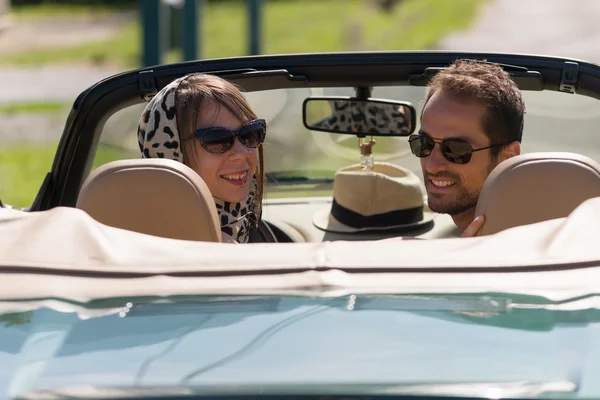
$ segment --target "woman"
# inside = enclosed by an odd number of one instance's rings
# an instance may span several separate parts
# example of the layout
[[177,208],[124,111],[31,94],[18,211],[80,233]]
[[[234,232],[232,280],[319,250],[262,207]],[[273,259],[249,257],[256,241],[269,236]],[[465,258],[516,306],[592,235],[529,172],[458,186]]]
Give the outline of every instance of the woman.
[[[214,75],[200,74],[190,74],[172,82],[163,89],[150,101],[140,119],[138,127],[138,141],[143,158],[167,158],[182,162],[198,173],[210,189],[216,204],[221,223],[223,241],[242,243],[253,241],[274,241],[272,233],[261,220],[264,179],[263,143],[266,131],[265,121],[258,118],[239,89],[231,83]],[[256,236],[257,229],[263,235],[262,240]]]

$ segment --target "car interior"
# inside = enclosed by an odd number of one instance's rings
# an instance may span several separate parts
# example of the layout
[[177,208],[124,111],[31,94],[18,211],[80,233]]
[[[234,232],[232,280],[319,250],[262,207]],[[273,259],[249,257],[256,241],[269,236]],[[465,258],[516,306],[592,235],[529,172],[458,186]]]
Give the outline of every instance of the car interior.
[[[383,182],[393,188],[406,184],[399,175],[421,175],[419,160],[408,151],[407,136],[417,130],[428,78],[457,58],[480,58],[503,65],[523,91],[527,107],[523,154],[500,164],[490,175],[484,185],[477,207],[477,214],[486,214],[487,223],[479,235],[489,235],[513,227],[567,216],[585,200],[600,196],[600,166],[595,160],[600,154],[592,144],[585,146],[587,153],[581,154],[561,135],[578,117],[583,131],[592,129],[600,120],[597,104],[600,93],[600,72],[590,64],[549,57],[442,52],[419,53],[393,52],[372,54],[332,54],[248,57],[243,60],[206,60],[132,71],[106,79],[82,93],[75,102],[52,167],[30,211],[40,211],[58,206],[77,207],[104,224],[163,237],[202,241],[220,241],[218,220],[208,189],[196,173],[184,166],[165,160],[141,159],[136,140],[136,126],[144,106],[158,90],[176,78],[191,72],[205,72],[220,75],[241,87],[255,111],[267,120],[266,162],[267,184],[262,217],[279,242],[365,241],[404,237],[431,239],[459,237],[461,233],[448,214],[435,214],[432,220],[421,224],[358,226],[348,231],[323,228],[323,224],[339,222],[333,215],[345,189],[340,182],[368,157],[374,166],[370,174],[382,176],[385,165],[394,165],[401,171],[398,176],[386,176]],[[326,123],[346,102],[385,110],[376,125],[331,126]],[[369,182],[364,186],[352,186],[354,201],[370,206],[388,192]],[[422,196],[414,207],[427,214],[426,193],[421,185]],[[389,112],[402,116],[403,126],[390,127]],[[116,155],[105,156],[106,152],[117,149]],[[575,66],[579,75],[568,74]],[[348,179],[358,185],[364,185],[357,179]],[[528,150],[528,141],[535,142]]]
[[[222,240],[214,202],[206,185],[193,170],[178,162],[162,159],[116,160],[100,167],[87,178],[80,193],[77,206],[98,221],[110,226],[152,235],[176,239],[217,242]],[[504,162],[494,169],[485,183],[477,206],[476,215],[486,215],[486,223],[478,235],[490,235],[510,228],[567,216],[586,200],[600,196],[600,165],[590,158],[572,153],[547,152],[519,155]],[[301,231],[303,216],[308,219],[314,208],[315,200],[306,199],[298,204],[291,204],[287,201],[270,202],[265,205],[271,215],[292,205],[295,211],[291,213],[281,212],[279,218],[264,221],[277,233],[278,241],[285,242],[318,241],[318,230],[311,236],[306,229]],[[316,202],[323,208],[331,207],[331,201]],[[165,204],[177,204],[162,212],[156,212],[165,208]],[[389,238],[402,235],[395,232]],[[372,234],[358,237],[372,238]],[[555,183],[564,181],[564,186]],[[190,219],[199,223],[190,224]],[[357,233],[347,234],[356,237]],[[322,241],[328,240],[324,235]]]

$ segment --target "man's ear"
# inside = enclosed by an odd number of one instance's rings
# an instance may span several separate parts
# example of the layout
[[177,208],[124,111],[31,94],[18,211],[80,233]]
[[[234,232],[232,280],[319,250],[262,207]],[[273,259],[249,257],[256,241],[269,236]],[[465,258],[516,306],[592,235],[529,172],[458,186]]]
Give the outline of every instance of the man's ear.
[[520,142],[516,141],[514,141],[502,149],[501,154],[502,160],[505,160],[515,156],[520,155],[521,151],[521,149]]

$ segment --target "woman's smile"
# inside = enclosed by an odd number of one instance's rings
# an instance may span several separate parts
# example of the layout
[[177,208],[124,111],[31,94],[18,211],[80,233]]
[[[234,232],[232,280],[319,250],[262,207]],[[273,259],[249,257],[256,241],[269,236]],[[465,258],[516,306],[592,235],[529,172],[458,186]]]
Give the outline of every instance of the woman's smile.
[[225,174],[223,174],[219,177],[221,178],[230,184],[241,187],[245,186],[248,181],[248,175],[249,169],[244,169],[246,170],[241,170],[236,172]]

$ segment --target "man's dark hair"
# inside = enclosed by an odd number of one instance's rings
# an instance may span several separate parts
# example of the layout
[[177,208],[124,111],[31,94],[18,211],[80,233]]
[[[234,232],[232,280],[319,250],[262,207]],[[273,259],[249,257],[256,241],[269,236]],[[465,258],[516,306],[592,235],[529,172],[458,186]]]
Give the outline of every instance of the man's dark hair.
[[[487,112],[482,123],[485,134],[490,138],[490,144],[508,144],[515,141],[521,142],[524,122],[525,105],[520,91],[507,72],[503,70],[500,66],[483,61],[469,60],[456,60],[453,64],[439,72],[428,84],[429,90],[425,101],[425,105],[436,92],[440,91],[455,96],[458,100],[468,102],[475,102],[486,106]],[[498,146],[490,149],[493,158],[497,157],[502,147]]]

